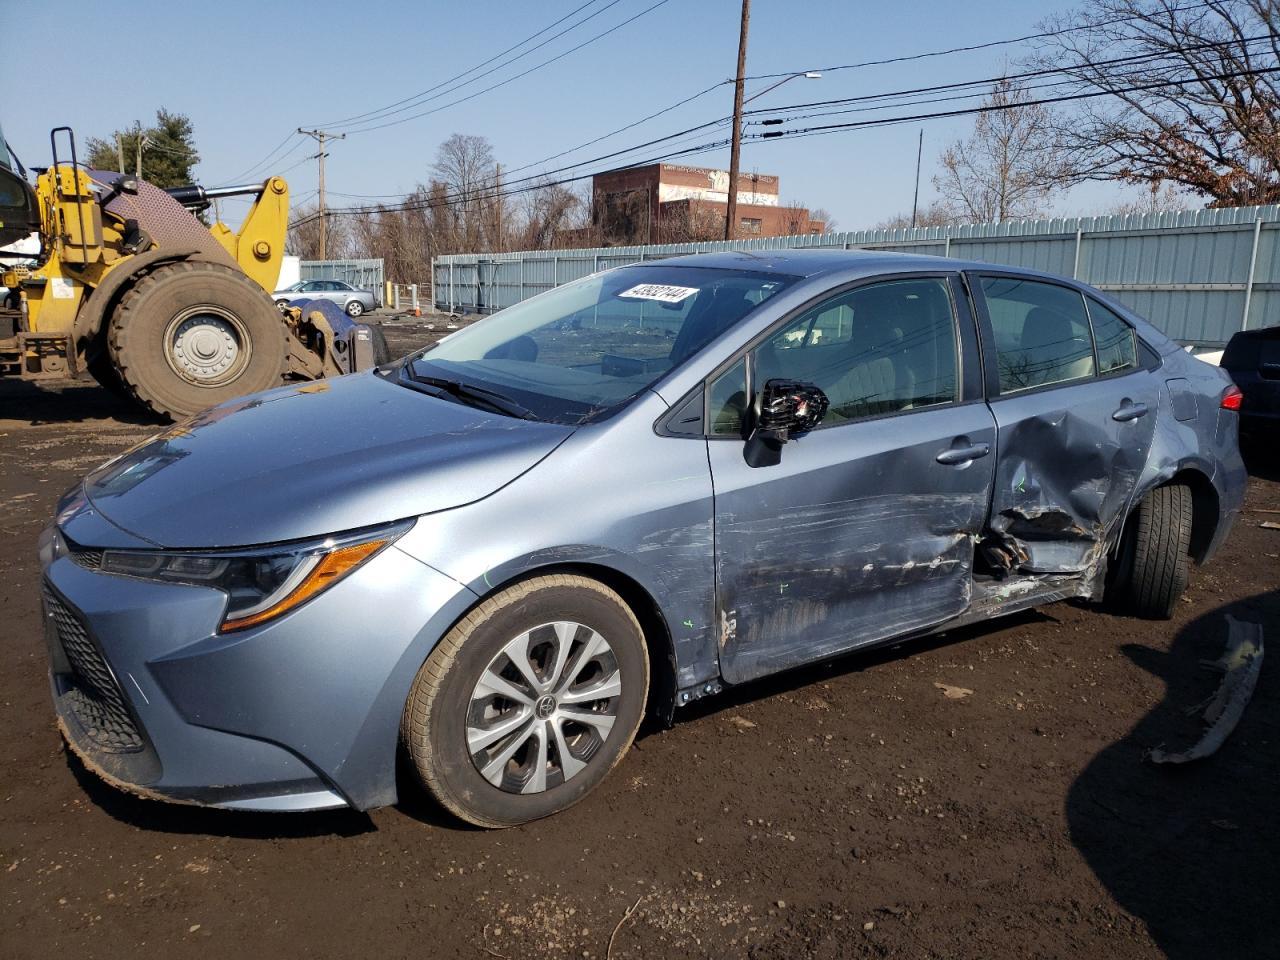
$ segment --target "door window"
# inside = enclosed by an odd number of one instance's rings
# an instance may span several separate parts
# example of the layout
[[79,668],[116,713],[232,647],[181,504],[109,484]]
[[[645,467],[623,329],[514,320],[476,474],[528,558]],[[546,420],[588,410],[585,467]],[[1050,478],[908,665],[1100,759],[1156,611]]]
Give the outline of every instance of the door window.
[[[952,402],[957,396],[957,346],[954,314],[947,281],[938,277],[880,282],[848,291],[812,307],[768,337],[754,352],[756,390],[772,378],[811,382],[823,390],[831,403],[823,426],[869,417]],[[742,415],[730,401],[741,386],[743,371],[736,365],[711,385],[712,423],[715,433],[741,433]]]
[[982,286],[994,334],[1001,393],[1006,393],[1092,377],[1095,371],[1093,347],[1088,318],[1081,294],[1065,287],[1020,278],[983,277]]
[[1095,300],[1089,299],[1088,310],[1096,345],[1099,373],[1104,375],[1138,367],[1134,332],[1130,326],[1114,312]]

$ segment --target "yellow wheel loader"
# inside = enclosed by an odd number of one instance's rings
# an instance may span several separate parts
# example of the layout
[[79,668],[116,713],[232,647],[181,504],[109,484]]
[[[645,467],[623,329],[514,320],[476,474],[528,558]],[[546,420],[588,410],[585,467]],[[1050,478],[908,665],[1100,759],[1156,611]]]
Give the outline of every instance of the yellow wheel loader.
[[[386,348],[379,329],[350,321],[335,305],[317,301],[282,309],[272,300],[284,251],[289,206],[287,182],[277,176],[256,184],[207,190],[195,185],[164,190],[126,174],[85,169],[79,164],[71,128],[60,127],[51,132],[52,166],[38,172],[33,187],[22,174],[0,163],[0,272],[0,297],[0,375],[34,380],[90,374],[109,389],[125,393],[162,418],[179,419],[225,400],[297,380],[349,373],[386,361]],[[237,232],[218,221],[208,228],[195,215],[220,197],[252,195],[252,206]],[[33,235],[39,239],[38,252],[14,248]],[[69,159],[58,156],[59,134],[69,148]]]

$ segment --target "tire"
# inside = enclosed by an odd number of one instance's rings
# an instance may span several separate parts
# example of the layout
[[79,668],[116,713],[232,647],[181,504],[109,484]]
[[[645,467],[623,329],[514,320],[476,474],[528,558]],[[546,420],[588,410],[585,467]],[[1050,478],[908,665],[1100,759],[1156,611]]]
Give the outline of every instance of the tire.
[[104,344],[99,353],[87,363],[87,370],[98,384],[116,396],[132,399],[132,395],[121,379],[107,349]]
[[161,416],[179,420],[218,403],[280,385],[285,367],[287,329],[271,299],[246,275],[222,265],[200,262],[181,262],[164,266],[140,279],[125,295],[112,316],[108,329],[109,354],[125,386],[140,403]]
[[346,314],[350,317],[355,318],[362,316],[366,312],[362,302],[358,299],[354,299],[347,303],[345,310]]
[[278,308],[286,308],[290,305],[290,301],[283,299],[279,299],[274,302]]
[[1110,589],[1116,609],[1149,619],[1170,619],[1188,581],[1190,562],[1189,549],[1193,508],[1191,491],[1186,485],[1175,484],[1155,488],[1146,495],[1130,517],[1119,554],[1117,575]]
[[[594,579],[560,574],[533,578],[506,589],[481,603],[443,638],[418,672],[402,719],[401,740],[422,784],[445,808],[464,821],[483,827],[508,827],[557,813],[576,803],[597,786],[628,751],[642,718],[648,693],[649,663],[643,632],[633,613],[616,593]],[[522,679],[504,650],[524,650],[535,679],[548,679],[541,689]],[[497,674],[497,683],[529,693],[522,704],[478,683]],[[474,756],[467,737],[486,727],[511,731],[488,744],[477,738]],[[562,635],[570,638],[561,675],[551,676]],[[570,704],[556,697],[615,691],[617,695]],[[574,711],[593,720],[583,724],[569,717]],[[501,781],[498,786],[482,772],[482,765]],[[541,739],[547,743],[547,753],[539,764]],[[582,650],[594,656],[577,663]],[[602,731],[609,715],[613,722]]]

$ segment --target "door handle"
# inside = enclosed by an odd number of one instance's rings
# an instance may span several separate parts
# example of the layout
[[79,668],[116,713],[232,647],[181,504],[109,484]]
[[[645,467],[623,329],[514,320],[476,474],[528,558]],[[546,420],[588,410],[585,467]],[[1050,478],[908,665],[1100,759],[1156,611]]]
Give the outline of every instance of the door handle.
[[935,458],[936,462],[945,465],[957,465],[964,464],[976,459],[986,456],[990,453],[990,444],[981,442],[959,447],[951,447],[939,453]]
[[1123,405],[1112,414],[1112,419],[1119,422],[1126,422],[1138,419],[1147,413],[1147,406],[1143,403],[1132,403],[1126,401]]

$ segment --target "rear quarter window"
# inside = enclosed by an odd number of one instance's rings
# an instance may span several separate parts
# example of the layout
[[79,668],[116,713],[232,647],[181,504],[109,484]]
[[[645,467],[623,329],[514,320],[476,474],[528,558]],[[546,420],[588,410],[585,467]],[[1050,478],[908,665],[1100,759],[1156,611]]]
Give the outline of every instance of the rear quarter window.
[[1096,345],[1099,374],[1104,375],[1137,368],[1138,362],[1134,330],[1114,312],[1092,298],[1088,302],[1088,310]]

